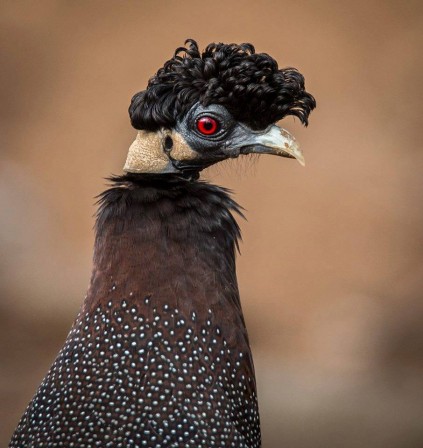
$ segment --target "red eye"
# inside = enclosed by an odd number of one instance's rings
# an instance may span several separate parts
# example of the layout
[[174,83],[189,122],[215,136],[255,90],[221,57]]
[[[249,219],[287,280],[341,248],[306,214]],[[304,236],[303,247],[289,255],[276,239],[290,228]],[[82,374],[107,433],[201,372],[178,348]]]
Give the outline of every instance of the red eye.
[[198,131],[202,134],[207,135],[211,135],[217,132],[218,128],[218,121],[213,118],[207,116],[203,116],[198,120],[196,124]]

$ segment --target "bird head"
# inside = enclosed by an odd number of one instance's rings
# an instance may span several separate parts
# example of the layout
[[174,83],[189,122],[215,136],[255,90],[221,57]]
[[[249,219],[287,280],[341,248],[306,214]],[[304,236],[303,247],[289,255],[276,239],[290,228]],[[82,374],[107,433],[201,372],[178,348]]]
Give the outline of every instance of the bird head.
[[315,100],[305,89],[303,76],[294,68],[279,69],[276,60],[264,53],[256,53],[252,44],[209,44],[201,54],[195,41],[187,40],[184,47],[176,49],[174,57],[166,62],[149,81],[146,89],[133,96],[129,109],[131,123],[139,132],[129,151],[124,170],[129,173],[173,173],[191,177],[198,177],[198,173],[205,168],[223,160],[253,153],[270,154],[297,159],[304,166],[304,158],[294,137],[275,123],[288,115],[297,116],[307,127],[309,114],[316,106]]

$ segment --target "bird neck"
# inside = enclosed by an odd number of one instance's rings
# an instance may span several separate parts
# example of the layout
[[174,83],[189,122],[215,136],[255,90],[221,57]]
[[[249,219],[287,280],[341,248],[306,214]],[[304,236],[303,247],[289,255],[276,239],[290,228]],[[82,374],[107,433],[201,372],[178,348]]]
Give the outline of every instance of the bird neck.
[[86,312],[107,302],[124,300],[134,303],[143,303],[146,298],[151,297],[155,303],[185,310],[185,314],[205,314],[211,310],[220,314],[224,309],[227,314],[224,318],[238,318],[243,326],[235,269],[235,252],[241,232],[231,213],[241,214],[239,206],[229,197],[227,190],[198,181],[191,181],[171,175],[126,175],[113,178],[113,186],[102,194],[99,201],[100,206],[97,218],[93,274],[84,307]]
[[191,182],[174,177],[126,176],[114,179],[115,185],[101,195],[94,255],[94,269],[87,297],[64,346],[24,417],[13,439],[12,447],[33,446],[38,440],[38,446],[71,446],[70,440],[81,446],[145,446],[175,447],[224,446],[257,448],[261,447],[259,418],[253,362],[239,302],[234,259],[239,230],[231,213],[239,209],[224,190],[196,181]]

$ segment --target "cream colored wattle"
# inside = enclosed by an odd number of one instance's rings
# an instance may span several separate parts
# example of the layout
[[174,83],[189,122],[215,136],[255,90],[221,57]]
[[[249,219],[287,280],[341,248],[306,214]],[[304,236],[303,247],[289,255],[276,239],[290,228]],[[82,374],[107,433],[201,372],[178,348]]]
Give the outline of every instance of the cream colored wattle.
[[135,140],[130,146],[125,164],[123,170],[129,173],[174,173],[179,171],[173,165],[165,149],[165,142],[167,137],[172,138],[172,148],[168,152],[172,159],[180,161],[195,159],[199,154],[192,150],[180,134],[175,131],[160,129],[159,131],[153,132],[142,130],[138,132]]

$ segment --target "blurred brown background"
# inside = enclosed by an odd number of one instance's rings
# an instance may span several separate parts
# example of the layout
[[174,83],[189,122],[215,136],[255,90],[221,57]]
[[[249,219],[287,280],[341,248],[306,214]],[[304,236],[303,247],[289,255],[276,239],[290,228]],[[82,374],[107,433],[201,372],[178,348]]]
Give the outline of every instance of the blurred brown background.
[[235,189],[237,199],[247,210],[248,222],[241,222],[244,239],[238,270],[244,309],[255,355],[265,448],[291,447],[400,448],[423,447],[423,246],[422,57],[423,3],[419,1],[219,1],[82,1],[0,2],[1,157],[0,162],[0,299],[1,371],[0,446],[5,446],[22,412],[60,348],[82,300],[89,280],[93,239],[94,196],[104,189],[104,176],[120,172],[134,134],[126,112],[132,94],[144,88],[149,78],[187,37],[194,37],[202,47],[212,41],[253,42],[258,51],[271,53],[282,66],[294,66],[305,74],[307,89],[317,97],[318,109],[312,114],[309,129],[302,129],[298,121],[286,119],[284,125],[298,137],[307,158],[306,169],[289,160],[264,157],[253,164],[239,160],[205,173],[211,181]]

